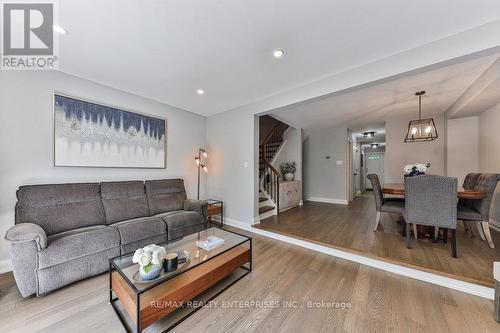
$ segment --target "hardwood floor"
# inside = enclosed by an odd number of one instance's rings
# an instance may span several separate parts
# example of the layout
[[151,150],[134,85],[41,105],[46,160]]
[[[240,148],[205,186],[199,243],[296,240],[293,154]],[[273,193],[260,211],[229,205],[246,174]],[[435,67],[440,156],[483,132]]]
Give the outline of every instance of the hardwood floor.
[[450,255],[450,241],[447,245],[441,241],[435,242],[430,239],[412,239],[412,249],[407,249],[401,233],[401,227],[397,221],[399,216],[383,213],[377,231],[373,232],[375,221],[375,211],[373,194],[368,192],[353,200],[348,206],[311,202],[305,202],[304,206],[287,211],[279,215],[263,220],[258,227],[267,230],[350,250],[370,256],[413,267],[422,268],[426,270],[461,279],[493,287],[494,283],[492,273],[493,261],[500,261],[500,234],[492,229],[491,233],[494,241],[497,245],[496,249],[491,249],[486,242],[481,240],[476,231],[475,236],[471,238],[470,233],[465,230],[463,223],[459,222],[457,237],[458,258],[454,259]]
[[[173,332],[370,332],[376,331],[463,332],[497,332],[500,327],[493,319],[493,306],[492,301],[393,274],[253,234],[254,240],[254,270],[215,299],[220,305],[202,309],[175,328]],[[124,332],[121,324],[107,301],[108,293],[108,275],[104,274],[77,283],[39,298],[22,299],[16,287],[11,273],[0,275],[0,332]],[[221,307],[222,301],[278,301],[279,307]],[[323,302],[339,302],[349,305],[343,308],[326,308],[326,303],[323,308],[308,308],[308,300],[318,306]],[[285,308],[282,301],[297,301]]]

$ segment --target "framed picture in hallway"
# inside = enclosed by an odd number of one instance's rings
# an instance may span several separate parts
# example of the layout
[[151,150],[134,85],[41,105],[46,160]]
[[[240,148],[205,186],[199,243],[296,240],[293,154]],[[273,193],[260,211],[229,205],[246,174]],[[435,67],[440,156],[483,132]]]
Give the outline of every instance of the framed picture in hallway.
[[88,101],[77,98],[54,93],[53,99],[54,117],[54,166],[90,167],[143,168],[166,168],[166,120]]

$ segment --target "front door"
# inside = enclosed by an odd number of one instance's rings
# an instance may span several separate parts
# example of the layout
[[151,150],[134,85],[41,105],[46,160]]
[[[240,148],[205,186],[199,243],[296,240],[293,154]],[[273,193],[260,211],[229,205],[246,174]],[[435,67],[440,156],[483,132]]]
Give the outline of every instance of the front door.
[[[384,181],[384,156],[381,152],[376,154],[365,154],[365,176],[371,174],[377,174],[379,178],[382,185]],[[372,189],[370,181],[365,177],[365,185],[366,189]]]

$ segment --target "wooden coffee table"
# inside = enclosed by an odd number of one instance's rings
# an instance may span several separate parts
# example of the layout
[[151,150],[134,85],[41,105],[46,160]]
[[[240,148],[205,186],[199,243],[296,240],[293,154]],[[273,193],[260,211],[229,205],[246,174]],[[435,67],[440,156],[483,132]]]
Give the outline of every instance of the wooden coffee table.
[[[252,270],[252,238],[219,228],[212,228],[187,236],[180,240],[166,244],[159,244],[166,248],[168,252],[175,252],[185,250],[191,253],[191,259],[176,271],[169,274],[163,272],[158,280],[146,283],[135,282],[133,278],[138,269],[138,265],[132,262],[133,253],[111,259],[109,274],[110,287],[109,291],[110,303],[128,332],[165,332],[170,330],[232,285],[245,276]],[[211,234],[225,240],[225,243],[210,251],[206,251],[199,248],[194,243],[198,240],[203,240]]]

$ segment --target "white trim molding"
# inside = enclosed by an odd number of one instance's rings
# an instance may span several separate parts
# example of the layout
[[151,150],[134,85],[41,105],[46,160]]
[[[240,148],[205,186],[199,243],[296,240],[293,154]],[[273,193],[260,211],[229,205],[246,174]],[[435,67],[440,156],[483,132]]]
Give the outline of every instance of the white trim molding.
[[1,260],[0,263],[0,274],[6,273],[12,271],[12,268],[11,261],[8,259],[4,260]]
[[253,232],[254,229],[256,229],[256,228],[252,228],[251,225],[244,222],[239,221],[231,218],[225,218],[224,224],[227,225],[241,229]]
[[261,224],[260,223],[260,216],[254,216],[253,221],[253,225]]
[[327,203],[344,205],[348,205],[348,201],[345,199],[334,199],[330,198],[314,197],[310,197],[305,200],[307,201],[311,201],[323,203]]
[[238,228],[266,237],[274,239],[322,253],[354,262],[403,276],[467,293],[473,295],[493,300],[494,298],[494,289],[480,285],[419,270],[379,260],[325,246],[315,243],[271,232],[258,228],[253,228],[250,224],[232,219],[226,219],[226,224],[230,226]]

